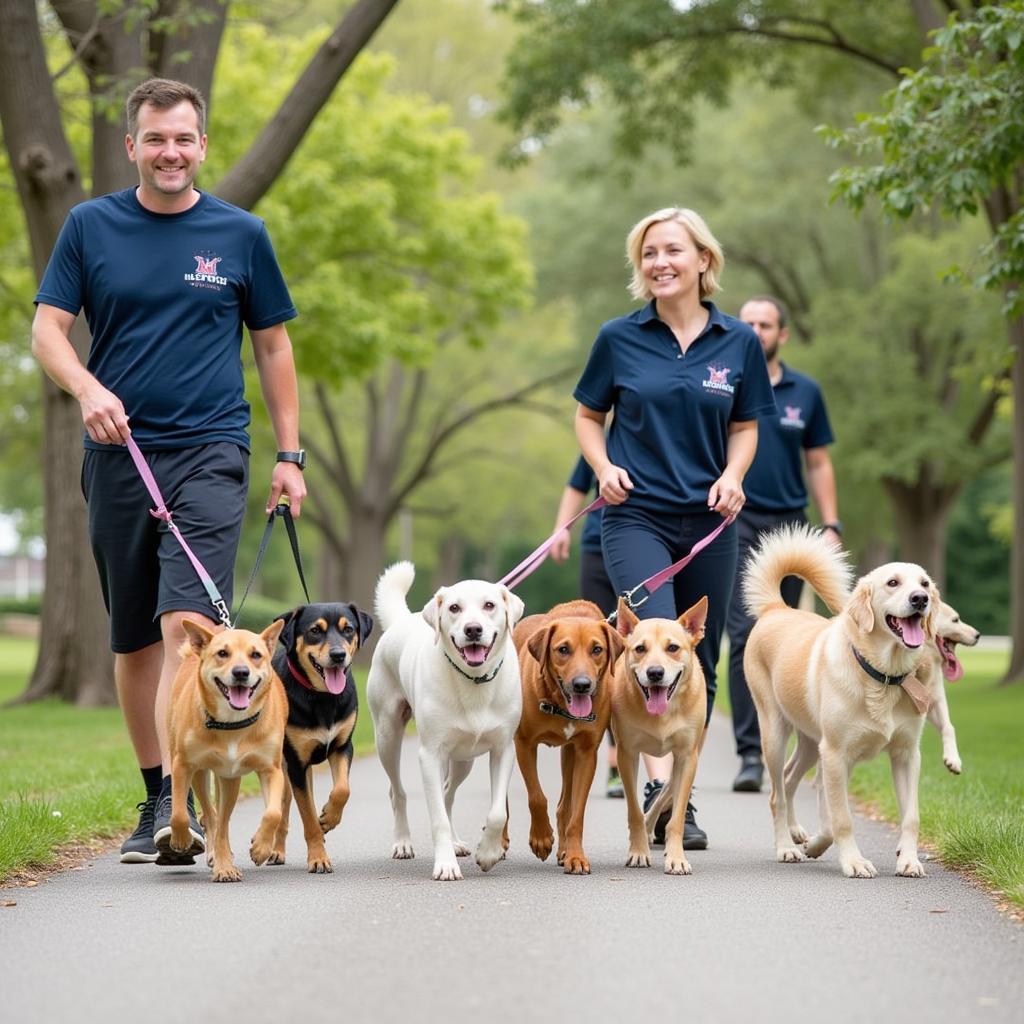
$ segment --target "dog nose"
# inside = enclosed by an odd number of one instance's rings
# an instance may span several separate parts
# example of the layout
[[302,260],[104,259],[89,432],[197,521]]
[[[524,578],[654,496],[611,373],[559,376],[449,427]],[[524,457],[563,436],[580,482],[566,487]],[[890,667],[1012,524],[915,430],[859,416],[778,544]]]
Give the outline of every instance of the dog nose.
[[342,663],[345,657],[345,649],[339,646],[337,647],[332,647],[329,652],[329,657],[332,664],[336,665]]
[[660,682],[663,680],[665,673],[664,667],[660,666],[652,666],[647,668],[646,672],[646,676],[649,682],[654,683]]
[[478,641],[482,638],[483,632],[483,626],[477,623],[470,623],[464,626],[464,634],[468,641]]
[[246,666],[236,666],[232,668],[232,677],[239,682],[244,682],[250,677],[250,669]]
[[909,598],[910,605],[917,611],[920,612],[927,608],[929,601],[928,595],[923,589],[912,593]]
[[593,681],[589,676],[583,675],[574,677],[571,681],[571,685],[574,692],[578,694],[586,694],[592,691]]

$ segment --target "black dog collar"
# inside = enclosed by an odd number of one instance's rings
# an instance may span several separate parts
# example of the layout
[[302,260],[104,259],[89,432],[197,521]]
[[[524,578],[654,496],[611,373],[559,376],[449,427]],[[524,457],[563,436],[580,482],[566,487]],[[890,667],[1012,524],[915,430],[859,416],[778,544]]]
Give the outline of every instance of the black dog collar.
[[224,722],[215,719],[206,711],[206,728],[217,730],[237,730],[248,727],[253,724],[259,719],[262,709],[252,716],[242,720],[230,722]]
[[466,672],[455,662],[450,657],[445,651],[444,653],[446,658],[449,662],[461,675],[477,684],[485,683],[494,679],[500,670],[504,661],[503,657],[493,671],[488,675],[478,677],[471,675]]
[[855,647],[851,643],[851,649],[858,663],[865,672],[874,680],[885,685],[901,685],[909,673],[904,673],[898,676],[892,676],[884,674],[876,669],[859,653]]
[[578,717],[574,716],[566,710],[548,701],[541,700],[538,705],[541,712],[547,714],[560,716],[574,722],[590,723],[596,721],[596,713],[592,712],[588,715],[583,717]]

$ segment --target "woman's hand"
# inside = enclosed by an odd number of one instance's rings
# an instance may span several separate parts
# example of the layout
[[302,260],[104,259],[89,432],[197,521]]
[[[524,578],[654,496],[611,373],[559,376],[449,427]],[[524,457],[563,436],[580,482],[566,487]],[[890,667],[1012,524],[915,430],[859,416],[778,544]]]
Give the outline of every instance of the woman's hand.
[[634,486],[626,470],[610,463],[599,475],[599,492],[609,505],[617,505],[625,502]]
[[741,510],[745,502],[745,495],[740,480],[727,471],[710,488],[708,496],[708,508],[725,517],[738,514]]

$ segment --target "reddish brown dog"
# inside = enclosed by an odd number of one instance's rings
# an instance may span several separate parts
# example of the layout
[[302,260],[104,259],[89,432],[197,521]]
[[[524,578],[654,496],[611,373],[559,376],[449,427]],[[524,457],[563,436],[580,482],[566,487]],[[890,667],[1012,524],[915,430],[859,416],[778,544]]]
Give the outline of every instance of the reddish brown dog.
[[558,845],[557,860],[567,874],[588,874],[591,869],[582,844],[585,806],[596,769],[599,746],[608,727],[611,711],[610,682],[616,661],[623,650],[623,642],[595,604],[580,600],[557,605],[546,614],[525,617],[514,630],[513,639],[520,659],[523,701],[522,717],[515,738],[517,760],[527,788],[531,818],[529,845],[536,856],[545,861],[552,850],[554,837],[548,815],[546,798],[537,775],[537,745],[561,747],[562,788],[557,810]]

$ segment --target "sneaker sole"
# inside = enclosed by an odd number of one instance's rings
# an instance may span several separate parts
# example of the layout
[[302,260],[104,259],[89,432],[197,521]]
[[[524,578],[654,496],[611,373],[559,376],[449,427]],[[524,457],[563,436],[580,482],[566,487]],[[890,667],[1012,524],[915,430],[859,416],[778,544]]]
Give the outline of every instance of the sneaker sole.
[[187,851],[178,851],[171,848],[171,827],[168,825],[154,833],[154,842],[159,852],[155,862],[162,865],[177,864],[193,864],[195,856],[206,852],[204,837],[189,828],[193,843]]
[[762,790],[762,785],[752,781],[742,781],[733,784],[732,789],[733,792],[749,792],[760,793]]
[[146,853],[138,851],[128,851],[120,853],[120,863],[126,864],[149,863],[153,863],[158,859],[159,853]]
[[698,839],[684,840],[683,846],[684,850],[693,851],[697,851],[706,850],[708,847],[708,840],[705,838]]

